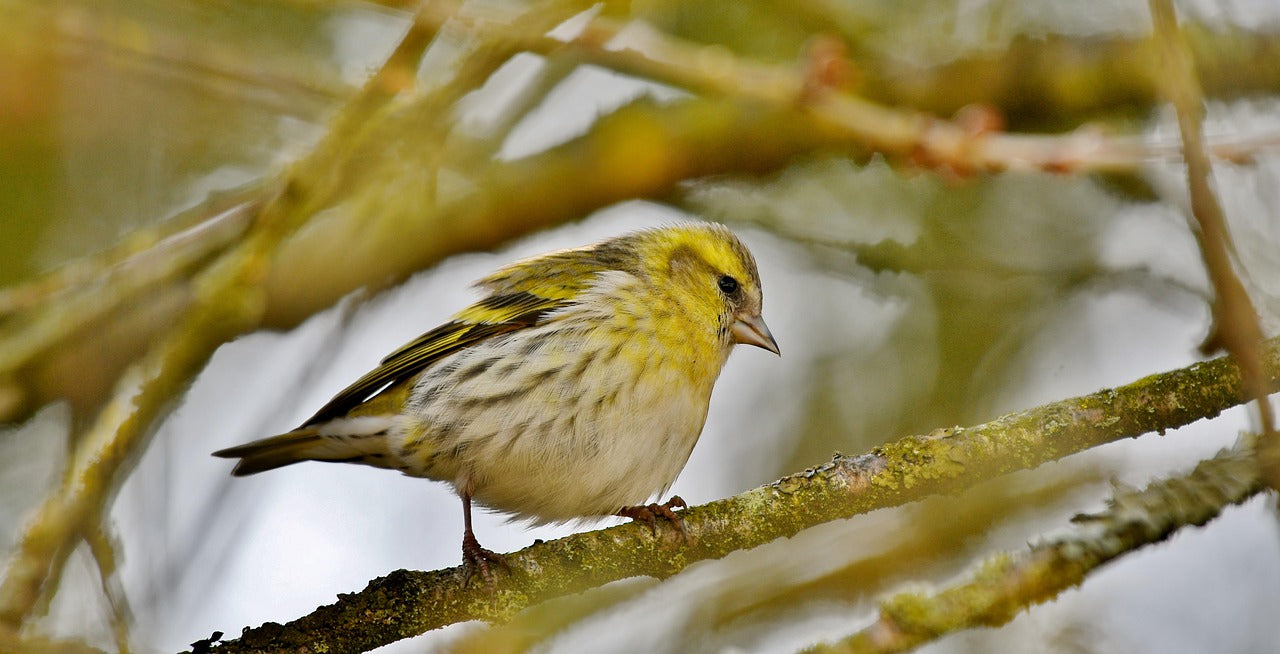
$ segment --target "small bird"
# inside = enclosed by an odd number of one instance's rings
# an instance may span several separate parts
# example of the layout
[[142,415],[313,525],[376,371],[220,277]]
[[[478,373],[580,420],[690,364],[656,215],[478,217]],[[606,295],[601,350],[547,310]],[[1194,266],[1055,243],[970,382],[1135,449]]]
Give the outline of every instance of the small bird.
[[472,530],[471,500],[535,523],[561,522],[577,518],[618,515],[654,524],[657,515],[681,525],[672,508],[685,506],[677,495],[665,504],[641,504],[666,492],[686,463],[704,425],[713,386],[734,344],[748,344],[781,353],[761,315],[762,291],[754,257],[730,230],[718,224],[688,223],[634,232],[580,248],[553,252],[510,264],[476,283],[487,295],[443,324],[391,353],[379,365],[336,395],[298,428],[283,434],[214,452],[215,456],[240,459],[231,474],[242,477],[303,461],[359,463],[453,484],[462,501],[464,516],[463,555],[467,581],[477,569],[492,588],[491,562],[505,567],[505,558],[480,546]]

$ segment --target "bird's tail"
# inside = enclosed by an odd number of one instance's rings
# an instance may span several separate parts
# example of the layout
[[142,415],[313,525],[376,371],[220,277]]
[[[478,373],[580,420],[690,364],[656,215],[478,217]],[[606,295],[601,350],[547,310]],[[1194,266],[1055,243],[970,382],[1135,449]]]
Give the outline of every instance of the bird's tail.
[[359,463],[387,468],[389,460],[385,432],[350,434],[321,433],[327,424],[300,428],[290,432],[213,452],[213,456],[241,459],[231,473],[236,476],[246,476],[305,461],[319,461]]

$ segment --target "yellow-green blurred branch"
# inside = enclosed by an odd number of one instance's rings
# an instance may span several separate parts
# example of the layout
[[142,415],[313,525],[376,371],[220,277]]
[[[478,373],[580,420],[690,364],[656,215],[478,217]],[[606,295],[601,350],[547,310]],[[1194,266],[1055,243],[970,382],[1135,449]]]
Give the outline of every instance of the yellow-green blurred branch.
[[[994,105],[1014,125],[1075,125],[1119,112],[1144,114],[1161,102],[1161,76],[1152,74],[1159,55],[1150,40],[1115,34],[1087,36],[1053,34],[1016,37],[1004,47],[965,54],[939,65],[925,65],[878,52],[862,42],[879,27],[863,18],[852,21],[840,2],[777,3],[778,20],[801,20],[817,32],[839,35],[857,55],[859,92],[867,98],[890,106],[905,106],[940,115],[950,115],[970,104]],[[112,31],[96,28],[97,21],[78,15],[84,10],[66,6],[57,27],[71,46],[103,48],[147,66],[170,66],[202,78],[225,79],[290,98],[281,109],[295,108],[300,97],[327,102],[347,97],[356,90],[331,77],[302,78],[267,61],[247,61],[231,48],[198,52],[162,33],[150,33],[146,48]],[[1181,27],[1208,98],[1226,99],[1280,91],[1280,35],[1232,26],[1188,22]],[[410,17],[422,3],[409,0],[378,0],[368,3],[351,0],[294,0],[300,6],[328,12],[337,7],[374,11],[369,4]]]
[[[1163,97],[1161,87],[1164,69],[1157,65],[1160,53],[1150,39],[1110,35],[1085,37],[1052,35],[1017,37],[1002,50],[965,56],[938,66],[919,66],[885,57],[872,60],[858,59],[865,80],[859,91],[875,101],[895,106],[908,106],[946,116],[976,102],[997,107],[1013,126],[1049,126],[1060,128],[1121,113],[1139,117],[1150,113]],[[1208,98],[1227,99],[1280,92],[1280,34],[1255,32],[1234,27],[1211,28],[1188,22],[1181,31]]]
[[[450,242],[444,228],[455,224],[453,212],[468,210],[468,202],[436,207],[423,180],[438,174],[443,136],[454,119],[453,108],[458,98],[481,84],[516,51],[491,47],[482,39],[451,82],[396,106],[390,102],[412,88],[417,59],[434,38],[436,23],[416,19],[386,63],[333,121],[320,144],[273,181],[258,183],[259,188],[283,188],[296,199],[297,211],[317,219],[298,240],[285,243],[270,263],[266,315],[257,327],[288,328],[360,287],[382,289],[447,255],[473,248],[475,242]],[[206,258],[179,256],[186,251],[161,247],[152,252],[132,253],[122,264],[116,251],[1,296],[28,310],[0,333],[0,422],[22,419],[50,401],[69,398],[80,413],[87,413],[102,403],[124,368],[146,351],[193,302],[186,280],[197,273],[186,262],[205,263],[237,235],[233,230],[200,232],[188,244],[190,251]],[[553,0],[530,10],[525,23],[550,29],[583,7],[581,0]],[[245,203],[232,222],[239,229],[256,219],[257,207],[265,200],[261,194]],[[118,285],[73,290],[75,280],[83,280],[90,273]],[[557,214],[560,221],[581,216],[578,204]],[[406,150],[403,161],[391,153],[396,145]],[[515,227],[505,238],[525,233],[529,227]],[[49,302],[31,303],[35,295]],[[342,211],[324,212],[338,204]]]
[[[0,582],[0,627],[17,630],[28,620],[43,597],[52,596],[68,555],[79,538],[87,538],[100,549],[105,542],[94,537],[102,515],[148,442],[155,421],[221,344],[260,325],[266,307],[264,281],[280,243],[315,215],[316,204],[324,201],[333,189],[307,183],[341,176],[342,158],[330,158],[334,139],[345,139],[398,92],[401,86],[387,83],[388,76],[399,76],[406,59],[416,58],[431,39],[421,37],[415,25],[381,71],[374,75],[338,118],[311,156],[298,162],[284,175],[277,191],[262,203],[243,239],[201,271],[192,282],[190,303],[176,310],[176,318],[157,327],[159,340],[115,382],[110,400],[77,443],[62,484],[48,495],[21,535]],[[99,563],[111,566],[115,557],[98,558]],[[109,578],[111,568],[100,571]]]
[[281,114],[312,118],[326,108],[355,94],[360,88],[347,84],[335,74],[331,66],[305,65],[306,59],[301,54],[289,58],[252,56],[243,48],[210,39],[193,39],[187,34],[147,23],[104,15],[103,9],[94,2],[79,6],[74,2],[59,3],[35,3],[25,10],[48,12],[52,29],[47,42],[57,47],[56,53],[68,59],[110,57],[114,63],[153,71],[160,76],[201,84],[212,90],[231,88],[238,91],[237,100],[261,104]]
[[[182,263],[195,263],[219,253],[245,233],[251,212],[244,210],[262,195],[262,182],[255,182],[240,188],[214,193],[198,205],[166,219],[157,225],[138,230],[125,239],[100,253],[80,259],[32,282],[0,289],[0,325],[8,326],[4,321],[62,299],[66,296],[106,279],[111,282],[122,277],[132,278],[126,285],[140,288],[165,279],[165,275],[183,273]],[[13,354],[6,351],[3,365],[11,365]],[[8,342],[11,337],[5,332],[0,338]]]
[[[997,108],[1011,125],[1062,128],[1122,114],[1144,117],[1162,101],[1158,50],[1150,39],[1117,32],[1091,35],[1039,34],[1013,37],[1007,44],[986,44],[939,64],[919,63],[867,42],[877,37],[883,42],[883,25],[843,3],[823,1],[775,2],[768,8],[778,20],[801,24],[816,34],[834,35],[846,42],[855,59],[858,94],[887,106],[908,107],[946,117],[969,105],[982,104]],[[1209,98],[1228,99],[1280,92],[1280,34],[1224,24],[1208,24],[1187,20],[1181,30]],[[681,13],[675,2],[635,8],[631,16],[651,21],[662,29],[679,20],[668,15]]]
[[[477,619],[503,622],[530,605],[637,575],[668,578],[695,561],[717,558],[793,534],[814,525],[945,493],[955,493],[1002,474],[1030,468],[1096,446],[1154,431],[1166,431],[1213,415],[1249,399],[1234,362],[1225,357],[1141,379],[1126,386],[1037,407],[973,427],[943,429],[927,435],[907,437],[856,457],[838,455],[831,461],[738,496],[687,509],[683,513],[689,544],[668,529],[655,538],[641,525],[629,524],[537,544],[507,556],[513,573],[498,577],[493,595],[480,584],[462,588],[463,568],[423,572],[398,571],[370,583],[368,587],[286,625],[264,625],[215,650],[223,653],[294,650],[360,652],[452,623]],[[1280,389],[1280,338],[1267,342],[1265,362],[1271,390]]]
[[1035,546],[1020,554],[999,554],[984,561],[967,581],[930,593],[905,592],[883,600],[879,618],[874,624],[842,641],[808,650],[815,653],[882,654],[907,651],[961,629],[1002,626],[1030,606],[1052,600],[1060,593],[1083,582],[1088,574],[1106,563],[1145,546],[1162,541],[1183,527],[1203,525],[1218,516],[1227,506],[1241,503],[1264,489],[1252,453],[1230,450],[1199,464],[1190,474],[1154,482],[1143,490],[1117,489],[1104,511],[1072,519],[1079,527],[1072,533]]
[[82,534],[95,561],[103,594],[111,611],[110,620],[119,654],[126,654],[131,651],[130,644],[130,629],[135,619],[118,573],[119,560],[117,540],[106,525],[99,524],[82,529]]
[[[803,153],[825,146],[840,147],[840,137],[816,130],[792,112],[771,112],[716,100],[695,99],[664,106],[640,102],[601,119],[587,135],[554,149],[517,161],[495,163],[484,170],[471,189],[431,201],[423,188],[424,165],[436,147],[423,128],[409,128],[408,107],[394,114],[403,127],[396,148],[405,156],[358,161],[366,167],[359,184],[345,190],[335,210],[318,212],[309,227],[283,243],[270,268],[263,328],[289,328],[356,289],[382,290],[453,254],[492,247],[535,230],[583,217],[591,211],[636,197],[663,198],[678,192],[682,182],[694,176],[776,170]],[[162,287],[92,324],[82,324],[22,368],[10,372],[8,383],[19,389],[21,399],[0,415],[0,420],[14,420],[29,414],[45,403],[79,393],[78,406],[94,407],[106,395],[123,367],[142,353],[191,301],[182,284]],[[334,180],[324,171],[300,185],[314,188]],[[391,120],[383,112],[375,120]],[[740,148],[749,139],[753,148]]]
[[[566,40],[552,38],[506,18],[491,16],[488,20],[466,17],[473,29],[495,41],[519,44],[521,49],[543,54],[570,53],[584,61],[640,77],[734,100],[764,104],[777,110],[793,108],[865,149],[921,165],[966,175],[982,172],[1023,171],[1036,170],[1062,173],[1129,172],[1144,164],[1167,156],[1166,148],[1134,139],[1109,137],[1090,127],[1059,135],[1008,134],[976,126],[947,121],[917,110],[889,107],[844,91],[837,79],[829,81],[827,69],[841,67],[837,52],[817,45],[800,66],[781,66],[744,59],[721,47],[694,44],[650,30],[631,34],[627,48],[611,44],[624,27],[607,19],[594,19],[580,35]],[[1254,142],[1257,148],[1274,147],[1272,136],[1261,136]],[[1241,155],[1234,147],[1228,155]]]
[[193,306],[140,361],[130,366],[117,383],[111,399],[77,443],[63,483],[48,496],[24,530],[0,583],[0,626],[17,629],[29,618],[42,596],[51,595],[50,581],[57,579],[77,538],[92,537],[102,514],[148,442],[154,420],[164,413],[170,402],[222,343],[256,325],[263,309],[261,285],[262,273],[276,244],[301,223],[288,194],[281,194],[263,210],[244,242],[221,257],[195,280]]
[[[17,287],[0,294],[0,344],[0,379],[14,379],[43,356],[46,363],[72,350],[49,354],[60,344],[72,339],[88,327],[101,329],[104,322],[132,308],[135,302],[153,303],[157,298],[149,292],[165,287],[183,294],[188,278],[244,235],[259,207],[256,198],[261,189],[255,188],[236,194],[239,204],[222,209],[224,197],[212,201],[202,209],[216,210],[217,214],[202,213],[203,220],[190,228],[158,240],[138,251],[139,241],[151,241],[160,228],[144,230],[121,246],[65,268],[36,283]],[[24,407],[31,411],[40,405],[30,400],[40,396],[39,380],[25,389],[13,383],[9,402],[0,402],[0,419]],[[90,342],[107,358],[114,353],[101,347],[106,339],[95,338]],[[95,403],[83,407],[74,393],[61,395],[83,409],[92,409]],[[128,365],[131,358],[120,359],[118,366]]]
[[33,636],[29,637],[22,637],[0,625],[0,651],[27,654],[106,654],[103,650],[75,640],[60,640]]

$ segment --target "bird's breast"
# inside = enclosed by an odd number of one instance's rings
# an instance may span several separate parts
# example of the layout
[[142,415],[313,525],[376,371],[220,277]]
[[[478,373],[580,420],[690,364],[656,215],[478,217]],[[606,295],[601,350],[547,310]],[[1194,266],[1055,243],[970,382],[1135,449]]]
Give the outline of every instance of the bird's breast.
[[435,365],[417,382],[409,410],[419,429],[411,430],[397,449],[408,473],[448,481],[467,478],[481,503],[539,521],[556,521],[615,512],[621,506],[640,503],[669,487],[685,464],[705,422],[712,385],[723,359],[690,346],[687,333],[677,346],[656,329],[658,322],[639,318],[631,322],[557,321],[482,343]]

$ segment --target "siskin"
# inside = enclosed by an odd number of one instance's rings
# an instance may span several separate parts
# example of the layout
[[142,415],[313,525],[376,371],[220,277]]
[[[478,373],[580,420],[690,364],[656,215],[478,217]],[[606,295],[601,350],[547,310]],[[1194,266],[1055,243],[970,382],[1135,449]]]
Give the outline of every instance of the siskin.
[[503,557],[479,546],[471,527],[471,501],[541,523],[612,514],[653,522],[658,514],[679,523],[671,508],[684,505],[677,496],[665,504],[638,505],[668,489],[686,463],[704,425],[713,385],[735,343],[751,344],[778,354],[779,348],[761,316],[762,292],[755,261],[741,241],[721,224],[684,224],[630,233],[586,247],[549,253],[507,266],[477,283],[488,296],[386,357],[378,367],[345,388],[294,431],[215,452],[214,456],[240,458],[232,474],[249,475],[303,461],[358,463],[451,483],[462,499],[464,515],[463,555],[468,578],[476,568],[492,584],[489,562],[505,565]]

